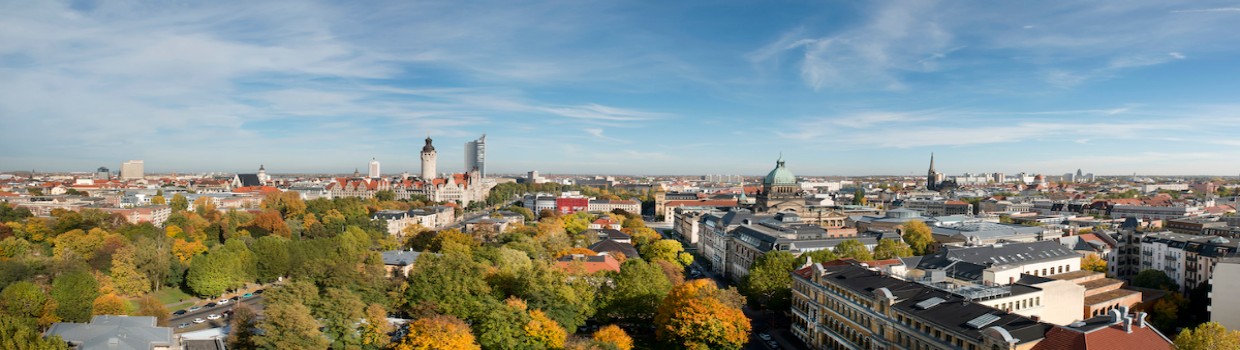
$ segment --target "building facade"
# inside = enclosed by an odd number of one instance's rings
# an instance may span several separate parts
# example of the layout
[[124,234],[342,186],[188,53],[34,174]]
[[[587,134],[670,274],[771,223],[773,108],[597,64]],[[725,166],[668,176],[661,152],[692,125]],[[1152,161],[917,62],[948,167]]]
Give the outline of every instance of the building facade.
[[805,198],[795,176],[786,168],[782,157],[776,161],[776,167],[763,179],[762,190],[756,195],[755,211],[772,213],[785,211],[802,212],[805,208]]
[[465,143],[465,148],[464,159],[465,165],[464,169],[467,170],[477,169],[484,178],[487,174],[485,164],[485,151],[486,147],[485,142],[486,135],[484,133],[479,139]]
[[132,160],[122,163],[120,175],[120,180],[138,180],[144,178],[144,161],[140,160]]
[[420,154],[421,164],[421,179],[424,181],[429,181],[435,179],[436,173],[437,152],[432,144],[432,139],[428,136],[425,140],[425,144]]

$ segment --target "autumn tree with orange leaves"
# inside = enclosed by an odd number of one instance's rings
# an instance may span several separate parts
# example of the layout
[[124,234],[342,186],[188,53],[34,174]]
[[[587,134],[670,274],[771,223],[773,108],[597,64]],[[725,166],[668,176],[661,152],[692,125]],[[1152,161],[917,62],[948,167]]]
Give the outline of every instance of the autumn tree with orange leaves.
[[399,350],[472,350],[482,349],[477,343],[468,324],[453,316],[438,315],[430,317],[422,318],[410,323],[408,327],[408,334],[392,349]]
[[610,344],[619,350],[631,350],[633,347],[633,339],[622,329],[615,325],[609,325],[599,328],[593,335],[593,340],[600,343]]
[[656,332],[658,339],[670,345],[686,349],[740,349],[747,341],[751,330],[750,321],[737,306],[720,300],[719,295],[722,293],[710,279],[698,279],[676,286],[660,305],[655,318]]

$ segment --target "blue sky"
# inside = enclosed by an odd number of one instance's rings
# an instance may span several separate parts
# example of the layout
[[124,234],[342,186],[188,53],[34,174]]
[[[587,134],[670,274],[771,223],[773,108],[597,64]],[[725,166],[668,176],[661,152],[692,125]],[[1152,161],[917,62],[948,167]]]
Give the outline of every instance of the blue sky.
[[1233,2],[1122,1],[1116,2],[753,1],[375,2],[114,2],[0,1],[0,170],[86,170],[144,158],[148,171],[247,171],[264,163],[271,172],[350,172],[377,157],[386,173],[418,170],[418,150],[427,134],[436,139],[440,171],[461,171],[463,143],[486,132],[491,172],[658,174],[764,174],[781,153],[794,173],[806,175],[923,174],[929,153],[936,152],[938,170],[951,174],[998,171],[1061,174],[1079,169],[1100,174],[1236,174],[1240,131],[1240,4]]

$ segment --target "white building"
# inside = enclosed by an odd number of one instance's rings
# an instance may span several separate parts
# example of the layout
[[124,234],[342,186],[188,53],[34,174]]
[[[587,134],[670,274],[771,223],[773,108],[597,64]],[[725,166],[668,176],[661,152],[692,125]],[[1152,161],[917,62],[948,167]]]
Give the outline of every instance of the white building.
[[1204,209],[1199,206],[1180,205],[1172,206],[1123,205],[1116,204],[1111,209],[1111,218],[1116,219],[1132,217],[1143,220],[1160,220],[1186,217],[1199,216],[1204,213]]
[[452,224],[455,220],[455,213],[454,209],[444,206],[433,206],[405,211],[399,210],[382,210],[375,213],[371,219],[382,219],[387,221],[387,230],[390,235],[397,237],[403,237],[403,230],[412,225],[419,225],[428,230],[440,230]]
[[144,161],[140,160],[130,160],[122,164],[121,169],[120,178],[123,180],[129,180],[144,179]]
[[1170,232],[1150,233],[1141,238],[1139,259],[1141,271],[1152,269],[1162,271],[1180,286],[1182,291],[1188,290],[1211,280],[1215,263],[1222,257],[1236,254],[1240,242],[1235,242],[1223,237],[1182,234]]
[[633,200],[590,200],[588,205],[587,210],[593,212],[611,212],[616,209],[624,210],[625,212],[637,214],[641,212],[641,203]]
[[380,162],[376,159],[372,158],[372,160],[369,164],[369,178],[376,179],[381,177],[380,166]]

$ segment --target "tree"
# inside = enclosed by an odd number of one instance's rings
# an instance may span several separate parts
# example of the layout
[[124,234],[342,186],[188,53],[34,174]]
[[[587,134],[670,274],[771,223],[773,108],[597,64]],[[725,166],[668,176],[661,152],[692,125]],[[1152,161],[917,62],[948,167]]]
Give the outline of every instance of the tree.
[[873,254],[867,249],[865,245],[854,239],[848,239],[840,243],[833,248],[834,253],[841,258],[852,258],[861,261],[868,261],[873,260]]
[[125,295],[132,296],[136,296],[144,294],[150,291],[151,286],[151,282],[146,275],[139,271],[136,261],[136,251],[133,246],[125,246],[113,256],[111,275],[114,287],[120,292]]
[[[132,246],[133,254],[131,263],[135,266],[137,271],[146,277],[150,284],[150,290],[158,291],[171,274],[173,268],[172,264],[174,259],[167,239],[154,239],[143,237],[138,237]],[[114,265],[117,256],[121,254],[113,254]]]
[[166,204],[166,200],[164,196],[160,195],[156,195],[151,198],[151,204],[156,205],[164,205]]
[[124,299],[114,294],[110,293],[99,296],[95,299],[92,306],[92,315],[127,315],[127,307]]
[[524,327],[530,320],[526,304],[519,299],[510,298],[502,303],[497,303],[488,309],[486,313],[480,317],[480,321],[475,322],[474,330],[477,334],[479,343],[485,349],[521,349],[532,348],[534,344],[527,339]]
[[822,249],[804,253],[797,257],[795,266],[800,266],[805,264],[810,259],[816,263],[819,263],[831,261],[838,259],[836,255],[832,250]]
[[779,311],[786,310],[791,306],[791,292],[790,288],[792,283],[791,273],[797,266],[795,256],[785,251],[769,251],[757,259],[753,264],[741,284],[741,293],[747,297],[752,302],[766,308]]
[[51,296],[57,303],[56,315],[68,322],[85,322],[89,320],[93,302],[99,296],[98,283],[90,273],[82,269],[76,269],[57,276],[52,285]]
[[642,245],[640,253],[644,259],[650,261],[663,260],[678,263],[683,267],[692,264],[693,256],[685,252],[682,244],[678,241],[670,239],[662,239],[649,244]]
[[554,349],[563,348],[565,342],[567,338],[567,331],[555,321],[551,319],[541,310],[536,309],[529,312],[530,320],[524,327],[527,336],[534,342],[548,349]]
[[1088,254],[1082,258],[1081,265],[1081,269],[1091,271],[1103,273],[1107,272],[1107,265],[1106,261],[1100,258],[1097,254],[1093,253]]
[[1203,350],[1226,349],[1240,349],[1240,331],[1233,330],[1229,331],[1217,322],[1206,322],[1194,328],[1184,328],[1175,338],[1175,344],[1178,350]]
[[186,277],[186,285],[195,293],[200,296],[216,296],[221,295],[226,291],[243,283],[242,278],[243,272],[237,258],[232,256],[225,250],[218,247],[211,252],[196,258],[192,261]]
[[929,254],[931,246],[934,242],[931,230],[923,221],[916,219],[905,222],[902,226],[902,238],[908,244],[912,250],[913,254],[919,256]]
[[614,324],[599,328],[592,336],[593,340],[602,343],[609,344],[620,350],[631,350],[633,347],[633,339],[622,329]]
[[392,348],[396,350],[480,350],[481,348],[476,342],[468,324],[455,317],[446,315],[437,315],[429,317],[424,317],[408,324],[408,333]]
[[170,314],[163,304],[158,299],[151,295],[142,296],[138,301],[138,308],[134,316],[151,316],[156,317],[157,325],[161,327],[167,327]]
[[599,312],[608,318],[625,320],[631,322],[647,322],[653,319],[654,315],[652,311],[656,310],[659,304],[672,288],[671,283],[657,266],[638,259],[630,259],[621,265],[621,272],[614,274],[613,283],[603,288],[603,307]]
[[407,281],[408,288],[404,292],[406,302],[411,307],[424,303],[432,305],[443,313],[467,319],[472,319],[484,313],[488,302],[495,302],[491,288],[483,278],[485,271],[481,265],[473,261],[470,256],[458,253],[448,253],[442,256],[424,255],[419,257],[410,271]]
[[280,277],[288,275],[291,269],[291,258],[289,254],[289,240],[279,236],[266,236],[256,239],[252,247],[256,262],[257,277],[259,281],[267,282],[276,280]]
[[183,194],[177,193],[172,198],[169,204],[173,213],[178,213],[186,211],[188,209],[189,203],[187,199]]
[[33,283],[25,281],[21,281],[10,285],[4,288],[0,293],[0,306],[7,315],[24,318],[38,318],[43,315],[45,304],[50,300],[41,288]]
[[642,227],[621,229],[631,235],[634,243],[639,246],[642,246],[661,239],[662,237],[658,232],[653,229],[644,226]]
[[[45,339],[34,323],[29,320],[25,320],[9,315],[0,315],[0,348],[4,349],[31,350],[35,349],[44,350],[68,350],[68,343],[58,336],[50,336]],[[1,208],[6,205],[0,205]]]
[[261,213],[248,225],[246,225],[246,229],[256,236],[275,235],[287,238],[291,238],[291,230],[278,211],[272,210],[266,210]]
[[380,201],[391,201],[395,200],[396,196],[395,192],[391,190],[383,190],[375,192],[375,198]]
[[1132,281],[1132,285],[1139,287],[1161,289],[1169,291],[1174,291],[1179,290],[1178,284],[1164,272],[1159,270],[1149,269],[1142,271],[1135,276]]
[[273,349],[327,349],[330,344],[319,329],[319,325],[307,307],[299,303],[281,303],[273,304],[269,303],[265,309],[265,320],[259,324],[258,328],[263,330],[262,334],[255,337],[254,341],[260,348]]
[[207,251],[207,247],[203,243],[187,241],[183,239],[178,238],[173,240],[172,250],[172,254],[176,256],[179,262],[184,263],[189,263],[194,257]]
[[373,303],[365,308],[365,323],[361,325],[361,336],[362,344],[375,347],[386,347],[390,341],[390,337],[386,335],[394,329],[387,320],[387,313],[383,306],[378,304]]
[[852,202],[853,205],[866,205],[867,203],[866,195],[864,189],[860,187],[857,187],[854,192]]
[[366,305],[359,297],[347,290],[340,288],[326,288],[323,297],[327,301],[319,305],[312,311],[324,324],[324,330],[328,337],[333,340],[332,347],[343,349],[357,347],[361,342],[357,330],[357,321],[362,319],[366,316],[365,311]]
[[481,244],[472,237],[463,233],[456,229],[448,229],[450,230],[441,231],[433,238],[430,250],[434,252],[459,252],[468,254]]
[[684,273],[685,267],[678,263],[665,260],[656,260],[652,263],[658,266],[673,286],[678,285],[685,282],[685,278]]
[[[514,273],[516,277],[511,287],[504,291],[507,295],[522,298],[531,308],[539,309],[560,325],[569,329],[574,329],[585,324],[586,319],[595,314],[595,297],[598,289],[586,280],[569,278],[564,271],[547,262],[540,261]],[[521,252],[513,252],[523,255]]]
[[881,239],[876,246],[874,250],[874,258],[880,260],[913,256],[913,253],[911,247],[903,241],[892,239]]
[[244,303],[238,303],[233,308],[233,313],[230,318],[229,323],[231,329],[226,340],[227,344],[229,348],[244,349],[253,349],[257,348],[255,327],[257,322],[257,315],[254,310]]
[[739,308],[724,304],[717,296],[720,292],[713,281],[706,279],[697,279],[675,287],[660,305],[655,319],[656,335],[658,339],[670,345],[688,349],[739,349],[747,343],[751,329],[750,321]]
[[1151,308],[1150,313],[1150,322],[1157,328],[1167,333],[1173,332],[1176,327],[1181,323],[1180,312],[1188,307],[1188,301],[1179,292],[1172,292],[1155,302]]

